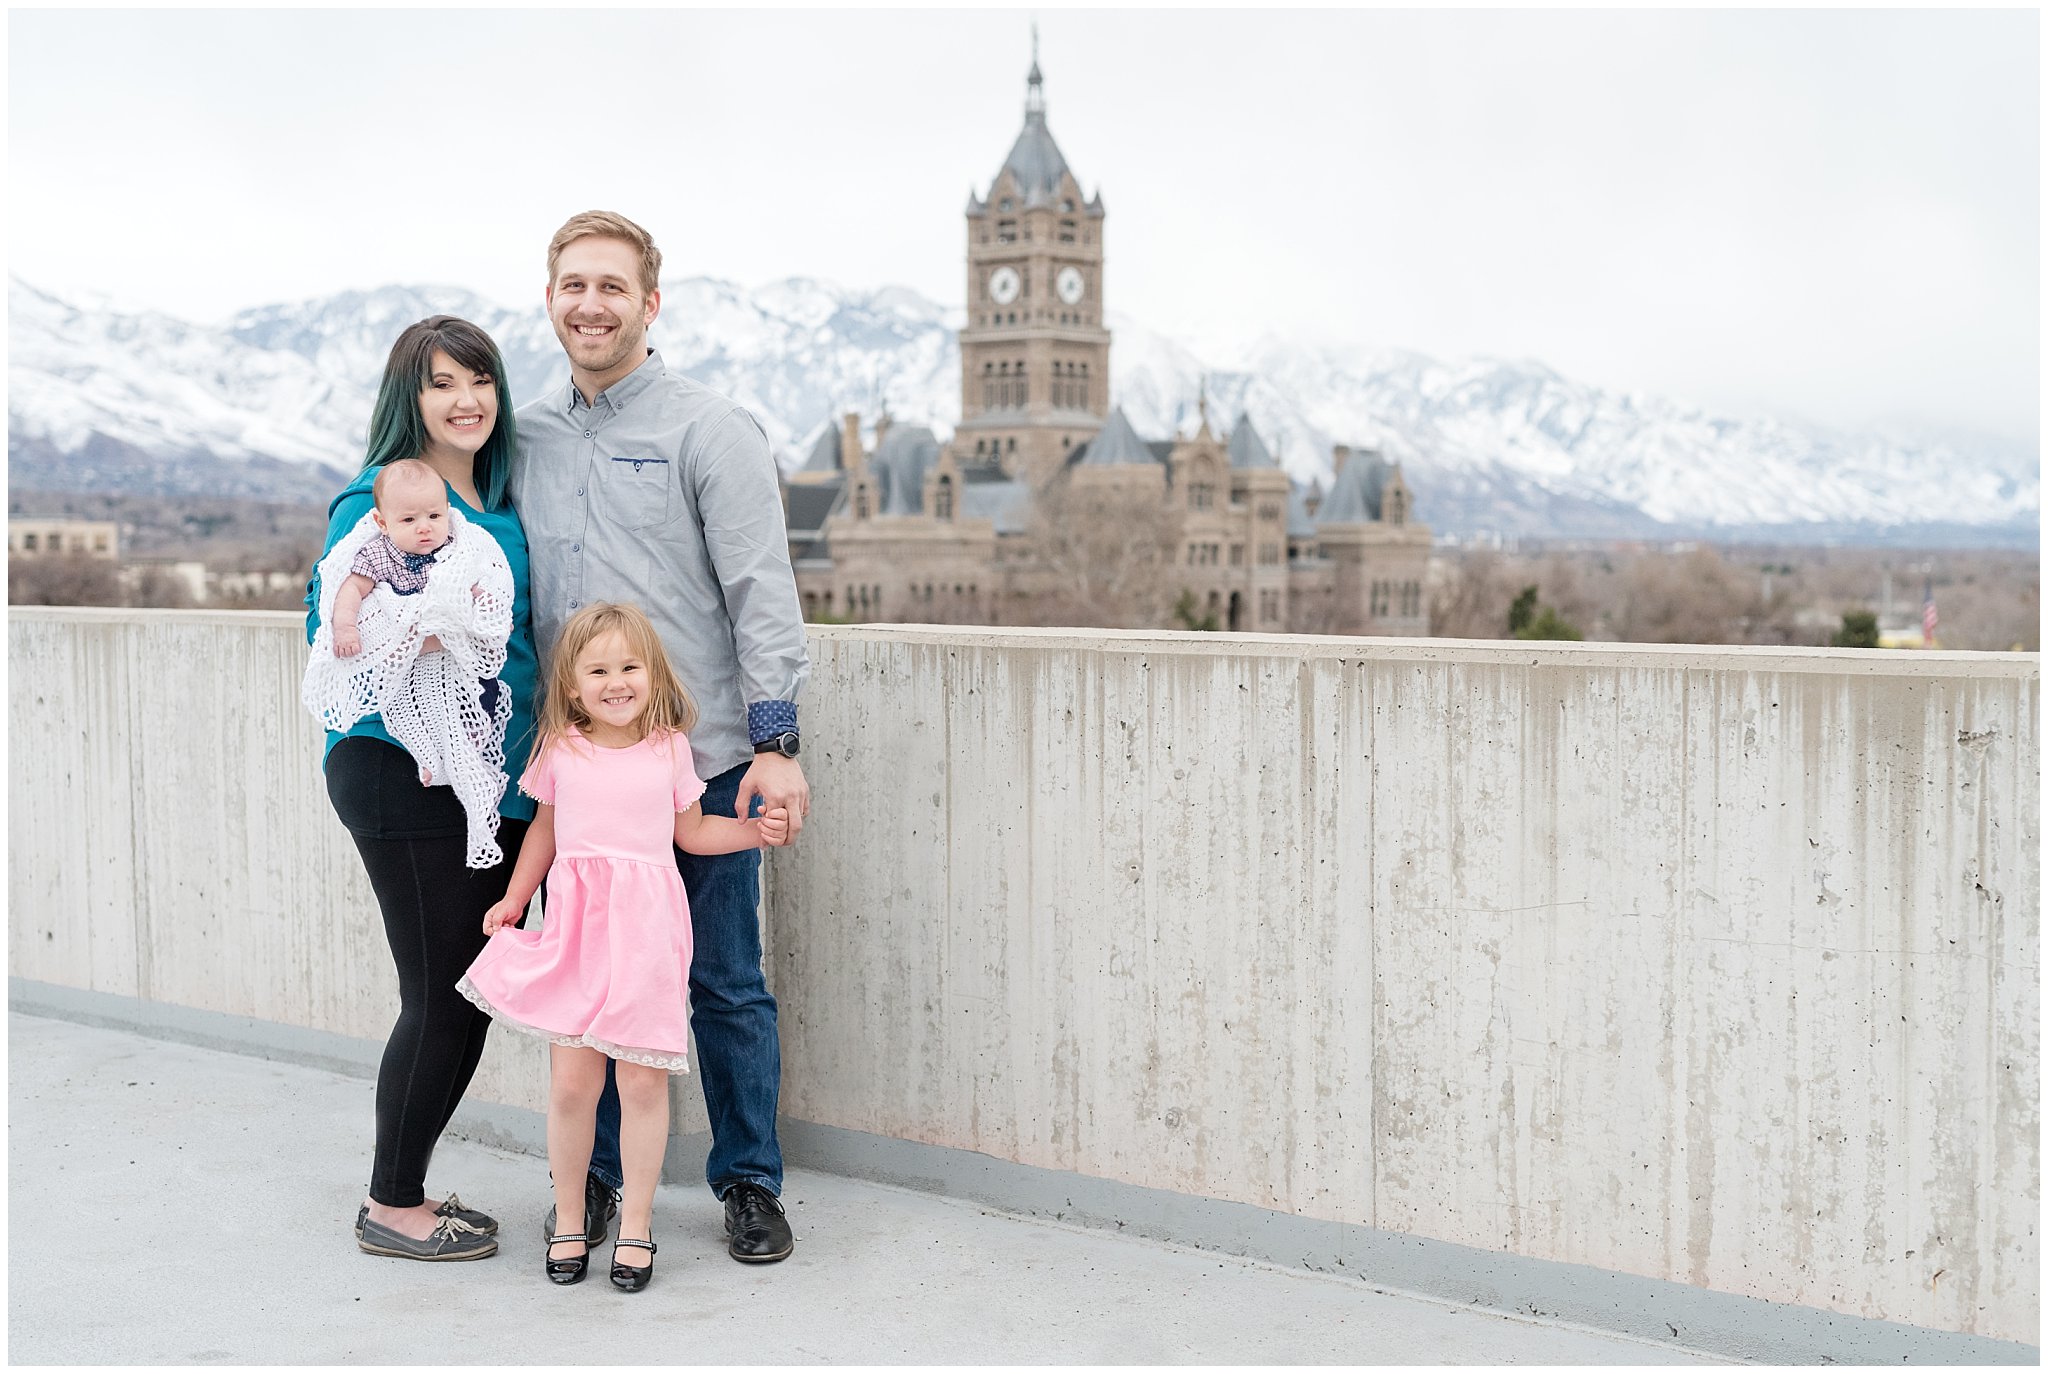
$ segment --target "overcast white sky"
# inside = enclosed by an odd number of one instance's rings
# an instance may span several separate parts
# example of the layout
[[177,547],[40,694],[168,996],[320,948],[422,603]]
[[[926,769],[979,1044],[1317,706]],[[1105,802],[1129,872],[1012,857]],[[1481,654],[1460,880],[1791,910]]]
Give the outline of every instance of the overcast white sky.
[[[1849,425],[1900,422],[1962,426],[2037,441],[2039,394],[2039,18],[2032,12],[1413,12],[1069,11],[1037,10],[1051,128],[1076,173],[1107,200],[1108,304],[1219,359],[1258,334],[1540,359],[1573,377],[1747,413],[1776,412]],[[458,283],[512,304],[539,295],[545,239],[570,212],[620,209],[653,229],[675,276],[709,274],[749,284],[802,274],[862,287],[901,283],[949,304],[963,298],[963,202],[993,175],[1020,125],[1030,12],[15,11],[9,17],[10,270],[34,283],[215,321],[245,306],[397,281]]]

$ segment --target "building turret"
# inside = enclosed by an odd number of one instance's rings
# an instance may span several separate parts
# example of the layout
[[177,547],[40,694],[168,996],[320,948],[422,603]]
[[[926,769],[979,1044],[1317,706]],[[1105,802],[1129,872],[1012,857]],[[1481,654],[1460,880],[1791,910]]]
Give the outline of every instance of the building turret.
[[1088,199],[1048,128],[1043,73],[1033,52],[1022,127],[984,197],[971,196],[967,210],[967,320],[959,336],[962,371],[961,422],[956,432],[960,462],[1042,477],[1099,429],[1109,410],[1109,332],[1103,324],[1104,212],[1100,196]]

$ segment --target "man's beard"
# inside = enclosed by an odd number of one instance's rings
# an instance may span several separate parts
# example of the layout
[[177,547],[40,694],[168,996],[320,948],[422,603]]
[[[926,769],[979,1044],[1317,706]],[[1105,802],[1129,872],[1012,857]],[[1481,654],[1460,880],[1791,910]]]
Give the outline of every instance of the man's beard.
[[[638,357],[644,350],[645,329],[634,330],[629,322],[621,320],[611,335],[602,339],[592,339],[577,333],[575,322],[565,324],[567,338],[561,339],[573,362],[587,372],[600,374],[608,372],[630,358]],[[601,355],[588,351],[601,344],[605,350]]]

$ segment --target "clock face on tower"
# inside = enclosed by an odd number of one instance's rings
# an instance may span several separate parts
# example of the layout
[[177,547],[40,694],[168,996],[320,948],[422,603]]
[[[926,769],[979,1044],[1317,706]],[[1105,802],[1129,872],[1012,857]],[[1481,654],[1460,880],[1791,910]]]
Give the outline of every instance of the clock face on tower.
[[989,277],[988,286],[990,297],[998,304],[1006,305],[1016,300],[1020,287],[1020,276],[1014,267],[1003,266],[995,269]]
[[1077,268],[1070,266],[1061,269],[1056,279],[1056,288],[1062,301],[1070,305],[1078,304],[1084,294],[1085,284],[1082,274]]

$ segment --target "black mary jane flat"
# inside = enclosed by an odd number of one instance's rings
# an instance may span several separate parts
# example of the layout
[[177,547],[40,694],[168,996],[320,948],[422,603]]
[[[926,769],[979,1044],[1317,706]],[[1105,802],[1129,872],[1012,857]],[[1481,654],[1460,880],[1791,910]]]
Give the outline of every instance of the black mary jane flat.
[[[645,1288],[651,1280],[653,1260],[657,1247],[654,1241],[633,1239],[621,1237],[614,1245],[614,1254],[610,1274],[611,1283],[623,1292],[636,1292]],[[619,1249],[627,1246],[645,1249],[648,1253],[648,1263],[644,1266],[634,1266],[622,1263],[618,1258]]]
[[557,1243],[583,1243],[586,1250],[580,1255],[560,1259],[544,1257],[545,1272],[550,1281],[558,1285],[571,1285],[579,1282],[585,1277],[590,1256],[589,1244],[585,1235],[580,1232],[552,1236],[549,1240],[549,1247]]

